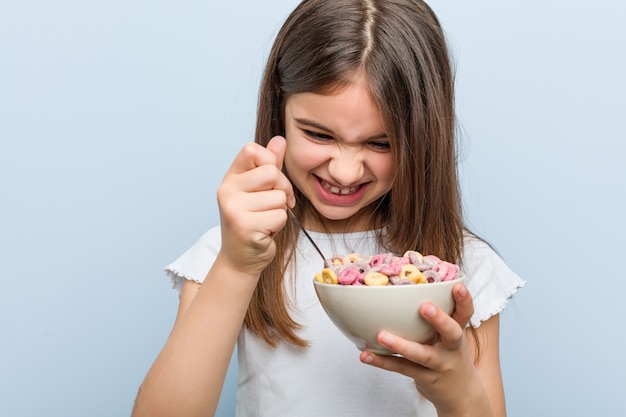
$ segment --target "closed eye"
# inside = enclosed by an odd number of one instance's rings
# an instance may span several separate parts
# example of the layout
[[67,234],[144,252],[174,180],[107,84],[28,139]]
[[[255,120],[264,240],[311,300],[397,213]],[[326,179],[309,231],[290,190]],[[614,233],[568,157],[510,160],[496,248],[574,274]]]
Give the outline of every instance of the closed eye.
[[329,135],[322,133],[314,131],[304,129],[303,131],[306,135],[315,140],[320,141],[326,142],[327,141],[333,140],[333,137]]
[[373,149],[380,152],[388,152],[391,150],[391,146],[390,142],[386,141],[372,141],[374,142],[369,142],[369,146]]

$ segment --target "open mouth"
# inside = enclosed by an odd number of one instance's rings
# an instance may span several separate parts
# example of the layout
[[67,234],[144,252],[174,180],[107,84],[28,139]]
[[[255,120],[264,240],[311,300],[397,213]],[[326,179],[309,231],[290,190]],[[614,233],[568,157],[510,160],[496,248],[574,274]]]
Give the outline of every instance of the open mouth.
[[321,179],[319,179],[321,185],[325,189],[336,195],[347,195],[352,194],[358,192],[361,187],[360,185],[349,187],[339,187],[331,184]]

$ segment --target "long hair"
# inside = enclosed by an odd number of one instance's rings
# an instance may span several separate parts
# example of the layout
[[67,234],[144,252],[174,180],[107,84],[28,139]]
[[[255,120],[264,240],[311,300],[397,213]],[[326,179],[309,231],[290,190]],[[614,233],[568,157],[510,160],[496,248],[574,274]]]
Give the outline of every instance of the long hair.
[[[284,107],[286,98],[293,94],[304,93],[332,94],[347,86],[357,74],[365,76],[373,99],[379,105],[391,146],[396,171],[391,190],[378,201],[372,219],[372,228],[383,232],[379,233],[379,244],[391,252],[402,253],[409,248],[427,254],[435,254],[443,259],[460,262],[463,244],[463,223],[456,163],[454,95],[454,80],[445,37],[437,18],[427,4],[418,0],[304,0],[288,17],[279,32],[270,53],[260,89],[255,140],[265,146],[272,136],[284,134]],[[299,326],[289,315],[283,277],[294,256],[298,230],[291,221],[275,237],[277,249],[275,258],[262,273],[246,315],[245,326],[274,347],[283,340],[302,347],[308,344],[295,333]],[[297,216],[310,215],[314,211],[306,198],[296,190]]]

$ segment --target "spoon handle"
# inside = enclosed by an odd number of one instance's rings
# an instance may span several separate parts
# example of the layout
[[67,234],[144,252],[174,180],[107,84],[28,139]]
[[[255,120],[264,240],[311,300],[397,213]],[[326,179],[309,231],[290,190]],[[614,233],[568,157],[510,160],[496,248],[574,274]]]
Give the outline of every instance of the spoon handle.
[[329,261],[324,255],[317,245],[297,218],[291,209],[291,208],[287,207],[286,209],[289,216],[300,229],[315,249],[322,259],[326,267],[330,265]]

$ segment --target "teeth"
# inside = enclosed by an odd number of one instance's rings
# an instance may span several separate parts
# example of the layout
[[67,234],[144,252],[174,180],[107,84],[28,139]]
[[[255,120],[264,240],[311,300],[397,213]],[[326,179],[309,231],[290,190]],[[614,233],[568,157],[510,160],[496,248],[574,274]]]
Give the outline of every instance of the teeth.
[[335,194],[343,195],[347,195],[355,192],[358,191],[359,187],[360,186],[356,186],[347,188],[341,188],[334,186],[329,185],[328,183],[324,182],[323,184],[325,188]]

